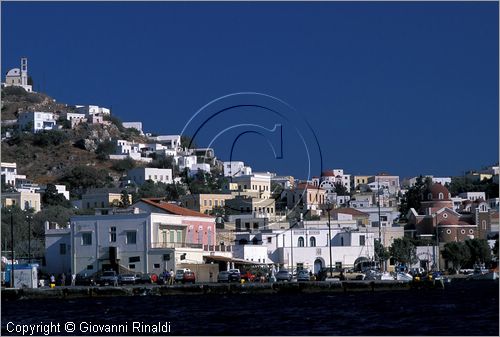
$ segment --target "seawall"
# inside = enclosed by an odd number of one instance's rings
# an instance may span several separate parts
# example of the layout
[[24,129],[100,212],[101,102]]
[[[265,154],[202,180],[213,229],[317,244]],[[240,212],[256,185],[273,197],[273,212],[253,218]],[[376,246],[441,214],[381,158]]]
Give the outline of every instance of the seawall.
[[336,282],[311,282],[271,283],[249,283],[239,284],[235,283],[223,284],[212,283],[181,285],[137,285],[112,287],[82,286],[71,286],[51,288],[46,287],[34,289],[25,288],[21,289],[1,289],[2,300],[12,300],[58,298],[63,299],[97,297],[130,296],[153,296],[223,294],[252,294],[297,293],[313,293],[324,292],[328,293],[370,291],[410,290],[415,284],[398,281],[338,281]]

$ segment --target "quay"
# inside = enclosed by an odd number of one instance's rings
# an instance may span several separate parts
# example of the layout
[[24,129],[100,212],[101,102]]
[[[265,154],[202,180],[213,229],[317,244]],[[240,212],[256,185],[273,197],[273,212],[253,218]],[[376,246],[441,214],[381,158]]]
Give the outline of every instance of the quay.
[[[64,299],[100,297],[135,296],[168,296],[172,295],[241,294],[312,293],[327,293],[389,291],[400,291],[415,288],[416,284],[412,282],[394,281],[317,281],[311,282],[269,283],[204,283],[177,285],[131,285],[114,287],[110,286],[68,286],[52,288],[36,288],[2,289],[2,300],[46,299]],[[432,283],[419,282],[418,286],[435,287]]]

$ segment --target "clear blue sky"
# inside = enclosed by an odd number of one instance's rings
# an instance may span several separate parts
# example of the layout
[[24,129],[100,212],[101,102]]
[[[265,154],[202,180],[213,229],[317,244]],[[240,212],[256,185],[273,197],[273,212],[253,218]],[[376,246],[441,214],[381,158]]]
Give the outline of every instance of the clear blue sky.
[[[110,107],[123,121],[142,121],[146,131],[164,134],[179,134],[190,116],[205,104],[220,96],[241,91],[255,91],[278,97],[292,106],[311,124],[321,147],[324,168],[343,168],[350,174],[370,174],[385,171],[406,177],[419,174],[454,175],[498,161],[499,144],[498,67],[498,3],[448,3],[355,3],[156,3],[48,3],[2,2],[2,73],[18,65],[20,56],[27,56],[36,88],[67,104],[96,104]],[[304,177],[304,152],[284,125],[284,159],[275,160],[262,137],[248,133],[239,139],[235,148],[234,159],[244,160],[256,170],[267,170]],[[240,123],[259,121],[272,127],[276,121],[259,111],[247,108],[217,123]],[[216,154],[222,159],[228,159],[230,138],[216,144]],[[198,145],[207,145],[208,139],[199,138]]]

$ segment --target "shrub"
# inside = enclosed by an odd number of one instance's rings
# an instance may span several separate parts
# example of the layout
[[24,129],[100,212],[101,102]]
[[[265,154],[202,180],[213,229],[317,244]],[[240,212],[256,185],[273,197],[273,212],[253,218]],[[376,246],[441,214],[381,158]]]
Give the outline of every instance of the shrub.
[[43,147],[47,146],[52,145],[56,146],[61,144],[67,140],[67,137],[65,133],[60,131],[52,130],[48,130],[50,131],[44,130],[46,131],[39,132],[34,135],[33,144],[39,146]]

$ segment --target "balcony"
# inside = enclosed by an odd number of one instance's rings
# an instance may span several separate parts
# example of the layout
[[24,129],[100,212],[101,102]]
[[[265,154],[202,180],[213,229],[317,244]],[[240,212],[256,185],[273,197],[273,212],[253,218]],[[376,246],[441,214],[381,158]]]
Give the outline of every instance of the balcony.
[[204,245],[200,244],[191,243],[171,242],[154,242],[152,243],[151,244],[151,248],[155,249],[156,248],[193,248],[202,249]]

